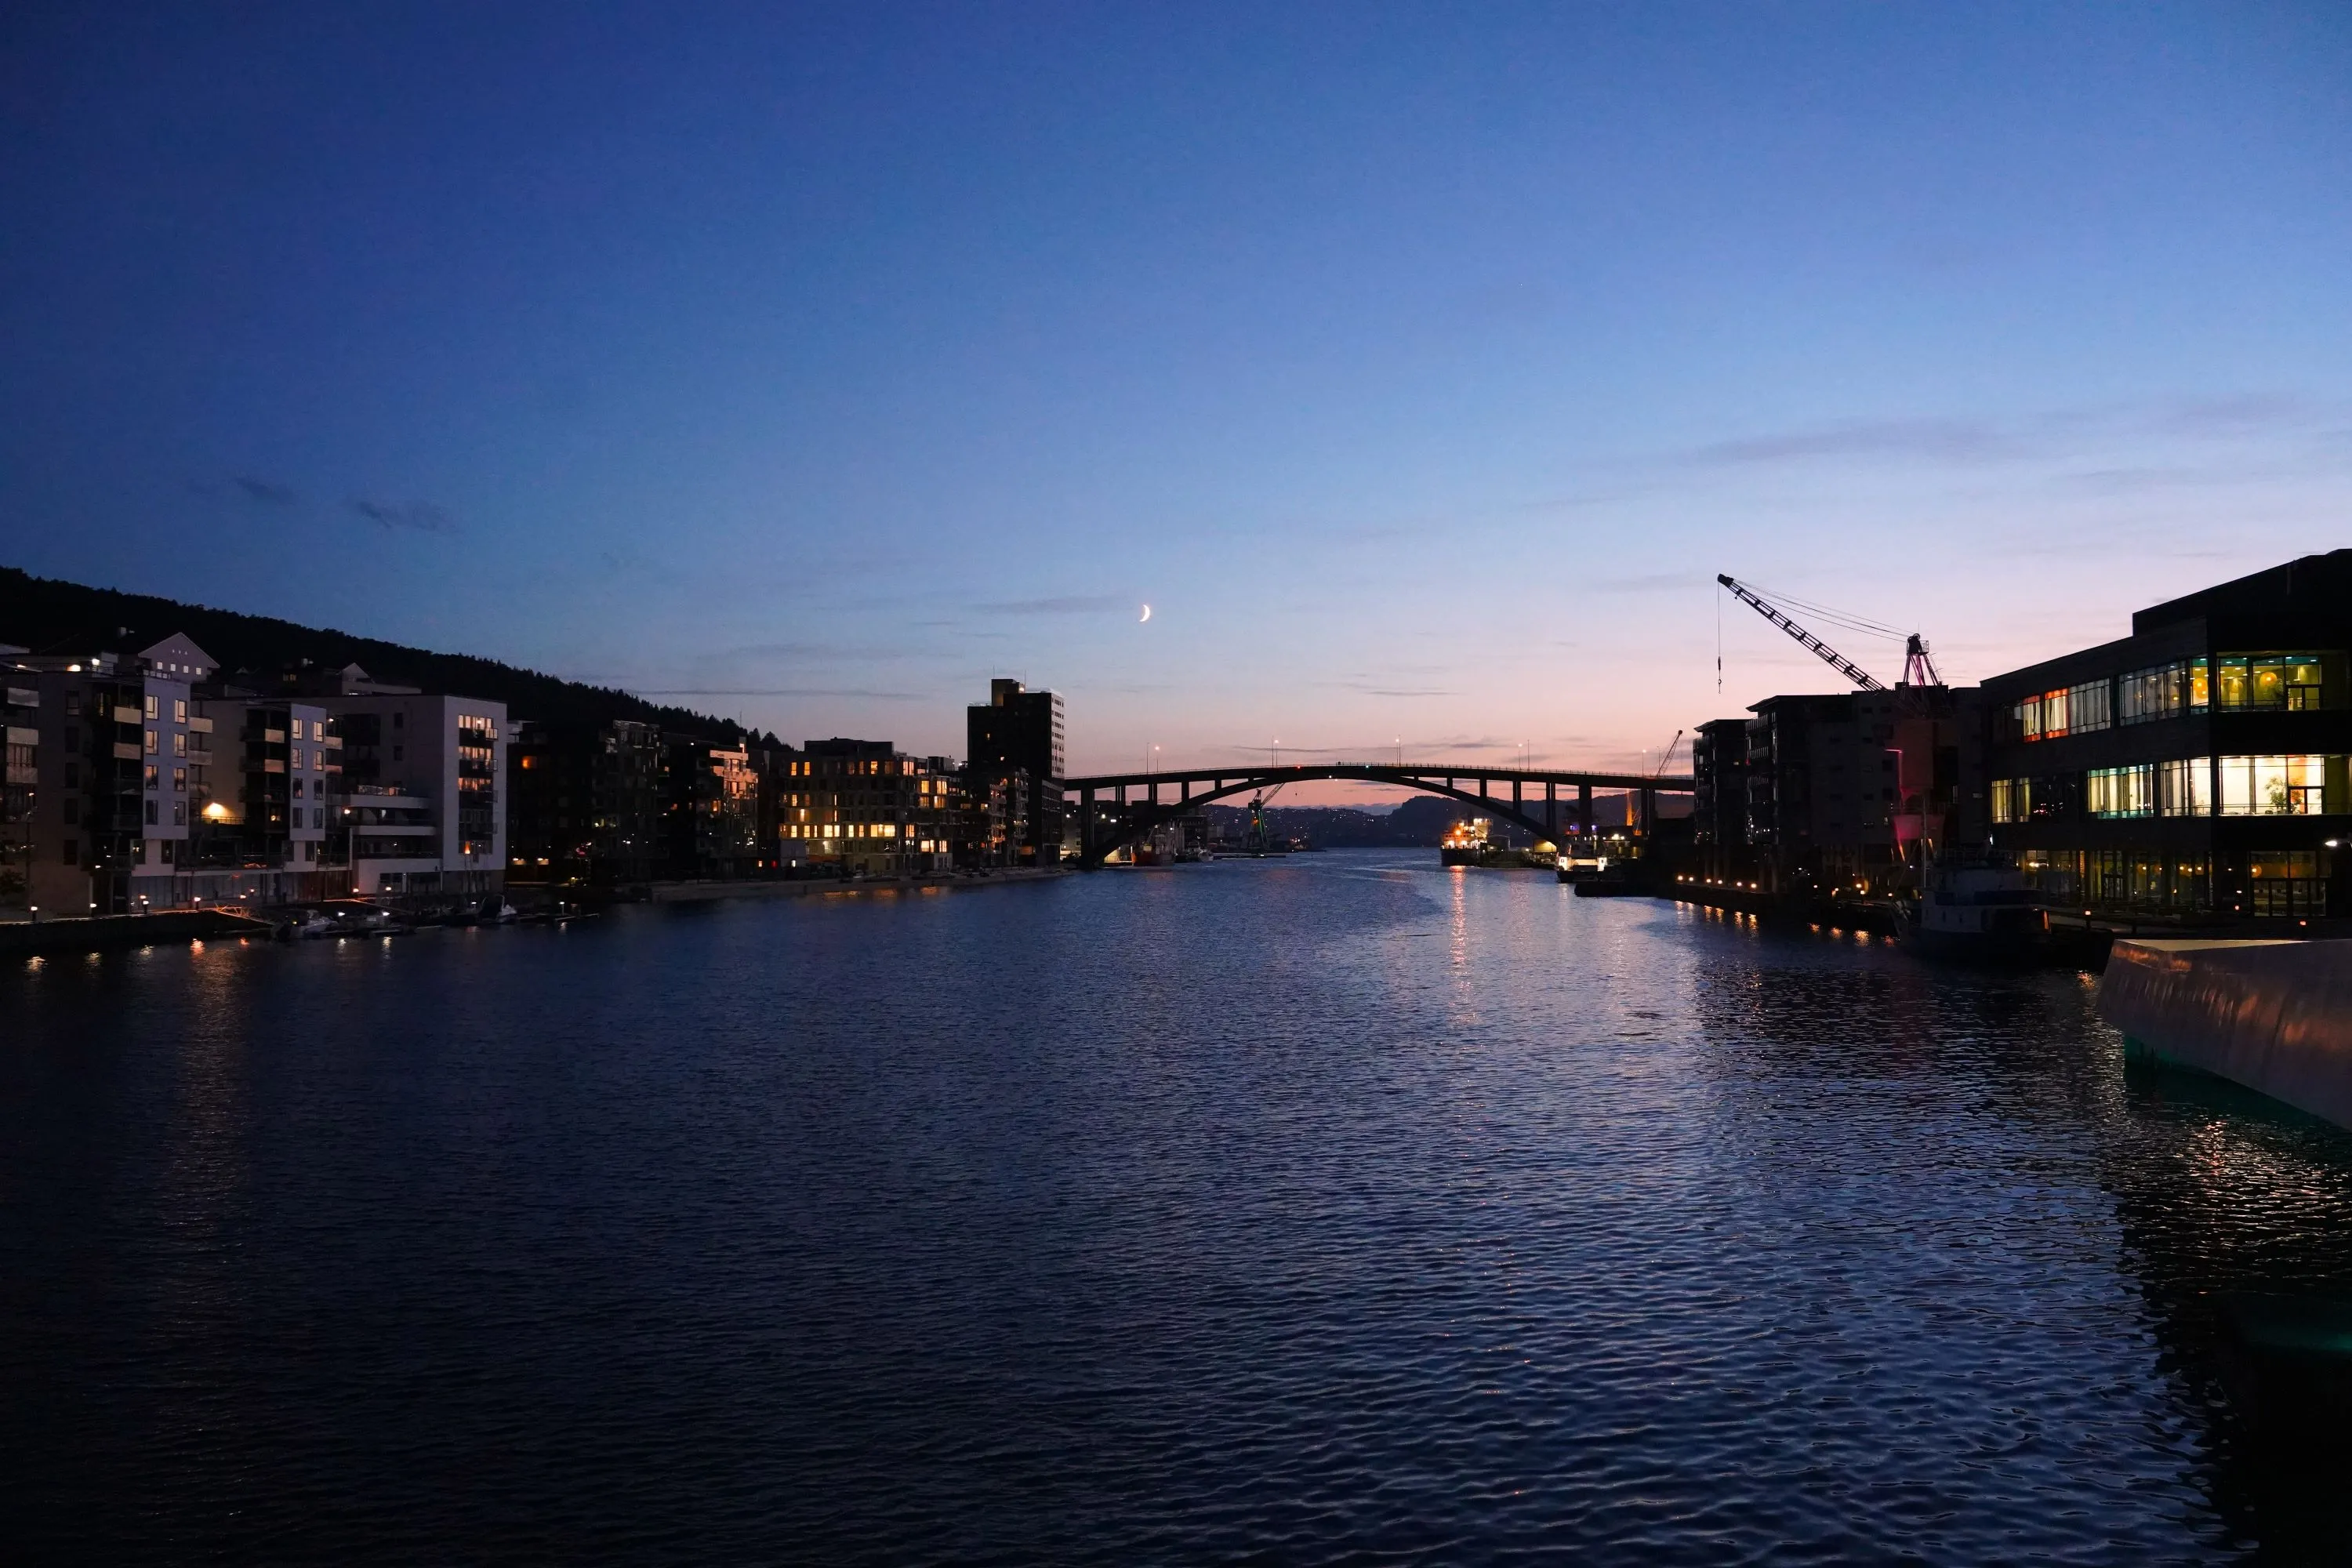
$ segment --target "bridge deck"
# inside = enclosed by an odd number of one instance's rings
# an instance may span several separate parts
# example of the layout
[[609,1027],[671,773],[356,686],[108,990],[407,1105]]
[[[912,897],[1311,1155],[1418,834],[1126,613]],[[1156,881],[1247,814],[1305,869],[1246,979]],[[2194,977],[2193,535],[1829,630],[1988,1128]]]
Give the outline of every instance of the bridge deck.
[[1065,792],[1156,785],[1264,780],[1267,784],[1337,779],[1397,783],[1407,785],[1418,779],[1463,779],[1542,784],[1612,790],[1653,791],[1662,794],[1691,793],[1695,783],[1689,775],[1663,775],[1567,770],[1523,769],[1460,763],[1335,763],[1313,764],[1182,769],[1070,777],[1062,781]]

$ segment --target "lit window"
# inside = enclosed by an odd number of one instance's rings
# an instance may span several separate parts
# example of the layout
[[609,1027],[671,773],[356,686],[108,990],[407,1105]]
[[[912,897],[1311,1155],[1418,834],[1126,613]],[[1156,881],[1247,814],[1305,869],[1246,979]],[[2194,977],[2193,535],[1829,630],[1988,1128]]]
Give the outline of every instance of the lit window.
[[2090,770],[2086,777],[2086,805],[2092,815],[2102,817],[2139,817],[2156,814],[2155,768],[2149,764],[2123,767]]
[[2169,760],[2159,765],[2159,811],[2167,816],[2201,816],[2212,815],[2210,757]]
[[2327,773],[2336,773],[2339,792],[2343,786],[2344,759],[2307,755],[2224,757],[2219,760],[2221,816],[2318,816],[2324,809]]
[[2214,663],[2215,708],[2221,710],[2315,710],[2320,707],[2323,689],[2321,661],[2316,654],[2281,654],[2221,655]]

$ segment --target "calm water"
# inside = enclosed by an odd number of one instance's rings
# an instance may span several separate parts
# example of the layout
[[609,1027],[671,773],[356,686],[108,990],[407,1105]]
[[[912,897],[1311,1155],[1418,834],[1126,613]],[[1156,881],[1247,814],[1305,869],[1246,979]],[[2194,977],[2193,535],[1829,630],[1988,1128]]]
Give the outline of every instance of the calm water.
[[2331,1555],[2330,1491],[2247,1443],[2213,1381],[2211,1289],[2352,1289],[2352,1138],[2179,1079],[2130,1076],[2083,979],[1939,972],[1863,942],[1767,935],[1652,901],[1577,900],[1534,875],[1442,873],[1419,856],[1365,852],[960,892],[631,913],[578,929],[430,933],[404,942],[157,950],[0,972],[0,1545],[10,1559],[446,1561],[520,1556],[678,1561],[1493,1561],[1570,1549],[1594,1562],[2163,1562]]

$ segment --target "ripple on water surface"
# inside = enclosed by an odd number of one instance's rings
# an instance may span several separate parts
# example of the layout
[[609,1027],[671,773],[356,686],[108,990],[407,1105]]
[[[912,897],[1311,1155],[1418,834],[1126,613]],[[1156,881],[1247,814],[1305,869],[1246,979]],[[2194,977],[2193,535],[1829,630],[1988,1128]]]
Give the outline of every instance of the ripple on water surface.
[[2352,1166],[2345,1136],[2210,1088],[2128,1076],[2079,977],[1938,972],[1872,942],[1772,936],[1648,900],[1578,900],[1535,875],[1441,873],[1415,857],[1335,854],[918,897],[635,911],[572,931],[443,931],[396,943],[156,950],[0,975],[1,1515],[34,1555],[403,1562],[522,1555],[825,1561],[1497,1559],[1568,1550],[1597,1562],[2215,1561],[2252,1548],[2323,1556],[2332,1526],[2239,1432],[2212,1380],[2214,1289],[2352,1290]]

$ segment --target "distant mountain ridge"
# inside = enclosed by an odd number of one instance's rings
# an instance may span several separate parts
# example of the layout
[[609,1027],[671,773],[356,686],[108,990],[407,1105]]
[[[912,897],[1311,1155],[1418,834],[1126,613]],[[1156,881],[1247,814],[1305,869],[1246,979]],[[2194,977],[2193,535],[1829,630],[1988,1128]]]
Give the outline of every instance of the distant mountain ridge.
[[0,566],[0,641],[41,653],[131,652],[183,631],[217,660],[229,679],[246,671],[256,682],[270,682],[305,662],[334,669],[356,662],[377,679],[435,692],[500,700],[513,718],[567,723],[636,721],[716,741],[745,733],[737,722],[478,657],[435,652],[335,630],[32,575],[19,569]]

